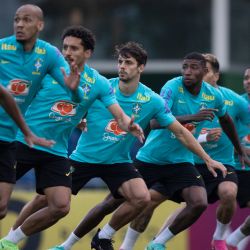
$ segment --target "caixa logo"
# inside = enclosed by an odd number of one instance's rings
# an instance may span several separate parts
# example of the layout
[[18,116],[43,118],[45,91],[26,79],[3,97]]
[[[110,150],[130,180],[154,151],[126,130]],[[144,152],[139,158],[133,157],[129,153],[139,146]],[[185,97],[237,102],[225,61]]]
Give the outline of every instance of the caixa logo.
[[124,135],[128,133],[124,131],[118,126],[118,125],[117,121],[113,120],[110,120],[105,129],[108,132],[110,132],[116,135]]
[[51,109],[53,111],[60,114],[60,115],[65,116],[74,116],[76,113],[76,104],[73,103],[68,101],[59,101],[55,103]]
[[7,88],[10,92],[11,94],[18,95],[28,95],[30,86],[32,84],[29,81],[21,79],[14,79],[10,81],[8,86],[7,87]]

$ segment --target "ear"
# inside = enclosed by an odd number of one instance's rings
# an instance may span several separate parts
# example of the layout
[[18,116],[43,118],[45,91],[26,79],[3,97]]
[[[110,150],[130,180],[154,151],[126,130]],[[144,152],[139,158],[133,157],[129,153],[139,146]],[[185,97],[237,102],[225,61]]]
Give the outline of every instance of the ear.
[[92,54],[92,50],[88,49],[89,50],[85,50],[84,52],[86,59],[89,59],[90,58]]
[[218,72],[214,74],[216,79],[216,83],[218,81],[220,77],[220,73]]
[[145,67],[144,63],[143,65],[142,63],[138,68],[139,73],[142,73],[144,71]]
[[38,29],[40,33],[44,28],[44,22],[43,21],[39,21],[38,25]]

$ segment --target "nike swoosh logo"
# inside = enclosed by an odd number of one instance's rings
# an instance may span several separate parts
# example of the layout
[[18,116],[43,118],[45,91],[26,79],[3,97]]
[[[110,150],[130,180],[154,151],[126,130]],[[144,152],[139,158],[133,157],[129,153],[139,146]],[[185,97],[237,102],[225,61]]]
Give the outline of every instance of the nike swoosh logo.
[[66,173],[65,176],[68,176],[72,173],[70,172],[68,173]]
[[185,104],[187,102],[180,100],[178,100],[178,103]]
[[235,172],[227,172],[227,175],[233,174]]
[[1,64],[7,64],[11,62],[5,60],[1,60]]
[[195,177],[198,179],[202,178],[201,177],[201,175]]

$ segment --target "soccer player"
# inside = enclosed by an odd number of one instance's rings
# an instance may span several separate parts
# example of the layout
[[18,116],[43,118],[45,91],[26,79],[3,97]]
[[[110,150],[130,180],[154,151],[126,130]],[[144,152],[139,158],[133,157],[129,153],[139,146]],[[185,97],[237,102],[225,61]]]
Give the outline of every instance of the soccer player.
[[[88,125],[88,129],[87,133],[82,134],[77,147],[70,157],[75,170],[72,176],[73,193],[77,193],[80,188],[92,177],[98,176],[103,178],[108,185],[114,198],[112,202],[115,203],[115,207],[123,203],[114,214],[109,222],[104,226],[102,230],[98,230],[91,243],[91,247],[97,250],[113,250],[112,239],[116,231],[133,219],[146,204],[142,199],[142,192],[146,192],[140,183],[142,179],[135,176],[129,153],[133,140],[124,135],[123,131],[119,130],[114,124],[109,114],[103,110],[101,120],[96,123],[97,111],[104,108],[99,102],[95,102],[87,116]],[[156,118],[162,126],[167,127],[183,144],[206,160],[209,168],[220,168],[223,172],[224,168],[220,163],[214,161],[206,155],[192,135],[179,123],[173,118],[168,108],[160,97],[140,82],[140,76],[144,69],[146,62],[146,52],[136,43],[131,42],[117,47],[118,65],[119,78],[112,79],[110,80],[114,88],[117,100],[126,112],[134,114],[136,120],[143,128],[147,126],[152,118]],[[109,212],[103,207],[102,215],[95,217],[96,213],[96,209],[91,210],[65,242],[58,246],[50,249],[59,249],[66,250],[71,249],[72,245],[93,228],[104,216],[112,211],[113,207]],[[103,153],[101,157],[95,154],[97,149]],[[195,182],[202,186],[202,180],[199,179]],[[112,196],[109,196],[106,201],[112,200]]]
[[[79,76],[74,66],[69,76],[61,72],[61,67],[67,67],[67,63],[55,47],[44,41],[38,39],[39,32],[43,29],[44,24],[42,11],[37,5],[24,5],[17,9],[14,19],[14,35],[9,37],[0,39],[0,83],[12,94],[23,115],[31,101],[41,86],[41,82],[46,74],[51,74],[67,92],[70,96],[76,100],[80,99],[80,91],[71,91],[70,88],[79,83]],[[1,174],[0,183],[0,219],[4,218],[6,214],[8,202],[15,182],[15,153],[16,149],[14,143],[17,131],[17,127],[15,123],[3,109],[0,109],[0,157],[1,161],[0,170]]]
[[17,139],[17,180],[33,167],[35,168],[36,182],[36,189],[38,193],[44,195],[46,199],[46,206],[29,215],[23,223],[15,230],[11,230],[9,234],[0,241],[0,249],[18,249],[17,243],[26,237],[50,227],[69,212],[71,191],[71,174],[70,163],[67,158],[67,145],[68,139],[72,130],[79,122],[93,102],[98,99],[102,103],[104,107],[108,107],[119,127],[123,129],[124,133],[130,132],[140,139],[143,139],[142,129],[130,119],[123,111],[117,103],[112,89],[107,79],[86,64],[94,49],[95,41],[94,37],[91,31],[81,26],[66,28],[63,34],[63,54],[68,61],[76,64],[80,73],[81,71],[80,85],[83,89],[84,95],[80,103],[73,102],[66,92],[54,79],[48,76],[43,80],[41,88],[27,109],[25,118],[30,127],[39,135],[44,135],[54,140],[56,143],[53,148],[47,148],[36,146],[33,150],[27,146],[22,135],[18,132]]
[[[167,82],[161,90],[162,95],[168,103],[172,112],[183,125],[189,128],[197,137],[203,125],[205,120],[212,121],[215,116],[211,116],[211,108],[217,109],[215,113],[218,118],[222,128],[233,142],[236,148],[244,160],[248,160],[239,142],[234,126],[230,117],[227,113],[223,97],[219,91],[203,81],[203,77],[206,75],[207,71],[205,58],[200,53],[190,53],[184,59],[182,69],[182,77],[175,78]],[[180,168],[181,162],[186,166],[185,162],[188,162],[190,165],[194,163],[193,155],[176,149],[176,145],[165,145],[161,139],[164,135],[162,130],[152,131],[146,141],[145,146],[140,149],[137,158],[142,166],[147,166],[151,163],[157,164],[161,163],[166,165],[166,169],[169,169],[169,162],[173,164],[173,168],[178,172],[177,177],[181,173]],[[147,250],[160,249],[165,249],[165,243],[175,236],[178,233],[182,231],[194,223],[198,218],[204,209],[200,209],[198,214],[193,211],[193,207],[189,205],[191,199],[197,199],[201,200],[201,193],[192,188],[187,188],[187,184],[185,188],[180,188],[177,194],[181,194],[182,199],[186,200],[186,205],[167,227],[147,246]],[[155,196],[154,202],[143,211],[130,226],[126,237],[120,249],[131,249],[136,239],[135,235],[139,236],[139,233],[144,231],[150,219],[154,209],[165,199],[163,193],[160,197]],[[167,192],[173,190],[170,182]],[[170,198],[174,195],[166,193],[165,197]],[[218,178],[221,178],[221,174],[218,172]],[[197,176],[201,177],[199,171]],[[183,184],[187,180],[182,180]],[[141,173],[141,168],[138,169]]]
[[[238,159],[238,155],[236,153],[235,157],[236,163],[236,171],[238,178],[239,183],[238,186],[237,200],[240,208],[250,207],[250,192],[249,194],[250,184],[249,180],[250,176],[250,165],[243,166],[239,163]],[[237,247],[241,240],[250,234],[250,218],[248,217],[242,225],[231,234],[227,237],[226,242],[229,250],[237,250]],[[242,139],[242,143],[245,147],[249,156],[250,156],[250,128],[239,121],[237,124],[238,132],[239,130],[239,135]],[[241,96],[247,101],[249,105],[250,110],[250,68],[247,68],[244,73],[243,86],[246,92],[246,93]]]
[[[209,203],[213,203],[219,199],[219,203],[216,213],[217,222],[215,231],[213,235],[212,245],[212,249],[217,250],[226,250],[225,233],[229,227],[236,209],[237,181],[237,176],[234,167],[235,166],[234,159],[234,149],[233,145],[225,133],[222,133],[221,137],[217,141],[214,140],[202,143],[203,148],[213,159],[221,162],[226,166],[228,173],[225,178],[219,177],[215,179],[207,172],[202,160],[195,156],[196,167],[203,177],[206,187]],[[240,122],[246,125],[250,125],[250,111],[248,108],[248,103],[239,95],[233,91],[227,88],[219,86],[217,83],[219,79],[219,63],[216,57],[211,54],[204,54],[208,71],[204,78],[204,80],[220,91],[224,98],[228,113],[231,117],[234,123]],[[210,130],[220,126],[218,120],[216,118],[211,122],[207,122],[203,125],[202,134],[210,133]]]

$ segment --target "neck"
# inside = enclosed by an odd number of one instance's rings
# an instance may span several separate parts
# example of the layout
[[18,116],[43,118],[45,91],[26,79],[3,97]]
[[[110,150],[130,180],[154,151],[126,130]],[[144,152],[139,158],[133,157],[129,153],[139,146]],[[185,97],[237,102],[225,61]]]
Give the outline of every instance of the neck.
[[197,84],[199,85],[193,86],[186,86],[184,85],[187,90],[193,95],[198,95],[200,92],[202,83]]
[[133,80],[128,81],[130,82],[126,82],[126,83],[121,80],[119,82],[119,88],[121,92],[125,95],[130,95],[134,93],[137,89],[139,84],[139,79],[135,79]]
[[23,46],[23,50],[26,52],[29,52],[33,50],[31,49],[33,49],[36,42],[36,38],[34,39],[33,39],[29,41],[23,42],[24,43],[20,42]]

